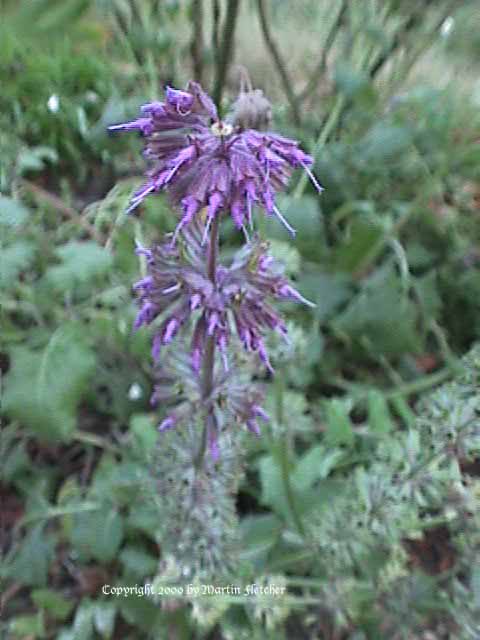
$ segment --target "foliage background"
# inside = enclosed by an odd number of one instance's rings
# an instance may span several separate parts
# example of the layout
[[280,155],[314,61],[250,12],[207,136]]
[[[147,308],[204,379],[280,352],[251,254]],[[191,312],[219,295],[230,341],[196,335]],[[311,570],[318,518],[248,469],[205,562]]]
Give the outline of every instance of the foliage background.
[[[479,13],[475,3],[422,0],[255,1],[41,0],[3,1],[0,31],[0,243],[2,413],[0,490],[2,505],[1,633],[4,638],[141,638],[480,639],[479,474],[480,283]],[[182,85],[193,76],[229,104],[239,91],[240,64],[272,101],[275,129],[298,138],[316,158],[315,170],[326,190],[320,200],[301,177],[282,199],[281,208],[299,232],[294,244],[277,225],[264,220],[260,227],[304,295],[318,303],[314,311],[285,306],[293,340],[288,353],[272,342],[277,377],[266,381],[272,422],[261,439],[243,438],[244,466],[231,527],[238,540],[233,572],[202,579],[210,584],[274,584],[287,586],[286,597],[243,599],[220,594],[199,599],[105,596],[102,585],[185,584],[167,536],[181,493],[173,481],[171,506],[156,502],[154,480],[167,464],[154,428],[161,416],[148,406],[152,380],[148,331],[130,331],[135,311],[130,287],[142,269],[133,252],[135,241],[152,242],[175,223],[161,197],[148,201],[140,218],[125,218],[125,206],[143,171],[140,140],[108,137],[105,127],[135,115],[141,103],[159,97],[165,84]],[[239,241],[227,225],[222,241],[227,251]]]

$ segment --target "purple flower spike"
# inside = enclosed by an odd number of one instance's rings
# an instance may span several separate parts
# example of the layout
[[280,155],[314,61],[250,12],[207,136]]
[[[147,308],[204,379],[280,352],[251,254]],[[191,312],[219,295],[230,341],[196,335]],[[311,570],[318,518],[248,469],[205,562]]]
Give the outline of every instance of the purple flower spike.
[[175,242],[181,229],[191,222],[203,208],[207,208],[206,240],[212,219],[225,212],[231,215],[237,228],[245,230],[246,221],[251,225],[253,204],[263,208],[268,215],[275,215],[291,234],[296,234],[275,204],[275,194],[287,188],[292,172],[297,168],[304,168],[318,192],[323,190],[310,168],[314,160],[299,148],[296,141],[275,134],[246,129],[218,120],[217,110],[211,99],[197,83],[190,82],[185,91],[167,87],[165,93],[165,102],[156,102],[142,106],[142,117],[127,123],[109,127],[113,131],[138,130],[146,139],[145,157],[152,167],[147,174],[147,181],[133,196],[128,211],[133,211],[151,194],[166,191],[175,207],[183,212],[172,242]]

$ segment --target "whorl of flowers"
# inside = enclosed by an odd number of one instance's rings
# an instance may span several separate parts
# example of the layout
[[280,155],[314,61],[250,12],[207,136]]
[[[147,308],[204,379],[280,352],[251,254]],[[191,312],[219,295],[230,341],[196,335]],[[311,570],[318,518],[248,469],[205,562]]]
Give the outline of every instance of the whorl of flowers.
[[181,424],[193,424],[204,411],[209,416],[208,433],[208,444],[213,460],[219,457],[218,441],[220,434],[233,425],[246,425],[249,431],[260,436],[259,419],[266,423],[270,418],[261,406],[265,397],[260,385],[252,386],[249,379],[233,364],[227,372],[219,367],[214,376],[211,394],[205,399],[200,376],[193,375],[191,361],[181,353],[170,350],[157,366],[155,374],[156,383],[150,400],[153,406],[160,404],[166,409],[167,415],[158,427],[160,431],[167,431]]
[[113,126],[109,130],[137,130],[146,138],[144,154],[151,167],[147,174],[147,182],[135,193],[128,211],[133,210],[150,194],[166,190],[174,206],[181,208],[182,215],[173,238],[205,208],[207,209],[207,222],[205,226],[205,239],[214,218],[224,212],[230,213],[237,227],[244,228],[247,222],[252,226],[252,212],[254,205],[263,208],[268,215],[276,215],[293,235],[295,231],[284,218],[275,203],[275,193],[286,188],[294,168],[300,167],[306,170],[319,192],[321,188],[309,167],[314,163],[312,157],[300,150],[296,141],[271,133],[265,133],[220,121],[214,103],[196,82],[190,82],[186,92],[167,88],[164,102],[153,102],[142,107],[142,117],[127,123]]
[[230,267],[219,265],[216,269],[215,285],[208,277],[205,256],[206,251],[201,242],[201,225],[193,224],[181,235],[181,240],[174,246],[168,241],[151,249],[140,247],[136,250],[145,256],[147,261],[147,275],[134,285],[140,307],[135,324],[135,328],[152,323],[160,317],[161,321],[154,335],[152,353],[154,360],[158,359],[162,345],[169,344],[182,326],[193,316],[195,321],[191,345],[191,355],[194,372],[199,372],[207,338],[212,335],[223,357],[225,369],[228,369],[227,348],[234,331],[246,350],[257,352],[268,369],[273,372],[265,347],[263,336],[266,330],[274,330],[286,335],[285,324],[275,309],[269,304],[269,299],[283,299],[312,304],[297,292],[282,274],[281,268],[266,252],[267,244],[256,241],[247,244],[235,255]]

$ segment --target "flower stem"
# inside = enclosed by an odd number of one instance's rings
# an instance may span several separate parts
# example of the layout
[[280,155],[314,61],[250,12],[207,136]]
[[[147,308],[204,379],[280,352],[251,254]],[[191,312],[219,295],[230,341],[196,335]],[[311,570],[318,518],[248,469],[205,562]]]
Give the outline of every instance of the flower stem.
[[[206,342],[205,352],[203,360],[202,381],[202,399],[205,401],[211,395],[213,387],[215,356],[215,341],[213,336],[208,336]],[[207,255],[207,275],[215,286],[218,249],[219,223],[219,219],[216,215],[211,226],[210,236]],[[208,412],[205,416],[205,422],[203,428],[200,445],[195,464],[197,471],[201,468],[207,447],[208,437]]]

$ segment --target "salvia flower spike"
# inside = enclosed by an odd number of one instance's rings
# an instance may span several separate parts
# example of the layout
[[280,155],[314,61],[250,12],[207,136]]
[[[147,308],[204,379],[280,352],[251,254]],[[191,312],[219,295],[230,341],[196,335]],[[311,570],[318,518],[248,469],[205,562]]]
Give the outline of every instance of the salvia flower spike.
[[[239,367],[237,343],[248,352],[255,352],[268,371],[273,374],[265,343],[266,332],[274,330],[287,340],[286,325],[274,306],[274,301],[285,300],[315,306],[298,292],[284,275],[281,267],[268,253],[268,244],[260,241],[254,230],[252,210],[256,207],[277,218],[293,236],[294,230],[275,204],[275,195],[286,188],[294,169],[303,168],[318,191],[323,190],[311,170],[313,159],[301,150],[296,141],[260,129],[270,122],[271,109],[260,91],[243,92],[235,104],[230,121],[220,121],[215,104],[196,82],[190,82],[184,92],[167,86],[164,101],[145,105],[139,118],[131,122],[112,126],[110,130],[139,131],[146,141],[145,156],[149,164],[146,183],[132,196],[129,212],[139,206],[149,195],[165,191],[180,218],[175,231],[167,235],[164,241],[149,248],[137,245],[136,252],[146,262],[146,273],[133,287],[139,310],[133,326],[136,330],[145,325],[153,325],[152,356],[155,362],[156,384],[151,400],[153,406],[161,403],[167,414],[157,426],[160,432],[182,432],[203,420],[203,432],[198,449],[193,453],[192,464],[197,471],[203,467],[205,449],[209,449],[212,461],[218,459],[222,439],[233,424],[242,424],[254,434],[260,435],[260,423],[269,419],[262,407],[263,393]],[[227,265],[217,260],[219,216],[230,213],[236,227],[244,231],[246,242]],[[168,346],[179,339],[180,350]],[[190,335],[184,328],[191,326]]]
[[148,195],[164,191],[168,194],[173,205],[181,211],[181,217],[172,240],[177,240],[179,231],[193,220],[203,209],[207,210],[206,235],[214,217],[229,212],[237,228],[245,228],[247,223],[251,225],[253,205],[262,208],[269,215],[276,216],[293,236],[294,230],[275,205],[275,194],[285,189],[294,169],[303,167],[319,192],[322,188],[310,169],[314,159],[300,149],[297,142],[276,134],[249,129],[219,120],[216,108],[211,99],[196,82],[189,82],[186,92],[167,87],[164,102],[154,102],[143,106],[141,117],[133,121],[112,126],[109,130],[138,131],[146,138],[145,157],[150,166],[146,181],[133,196],[128,211],[136,209]]

